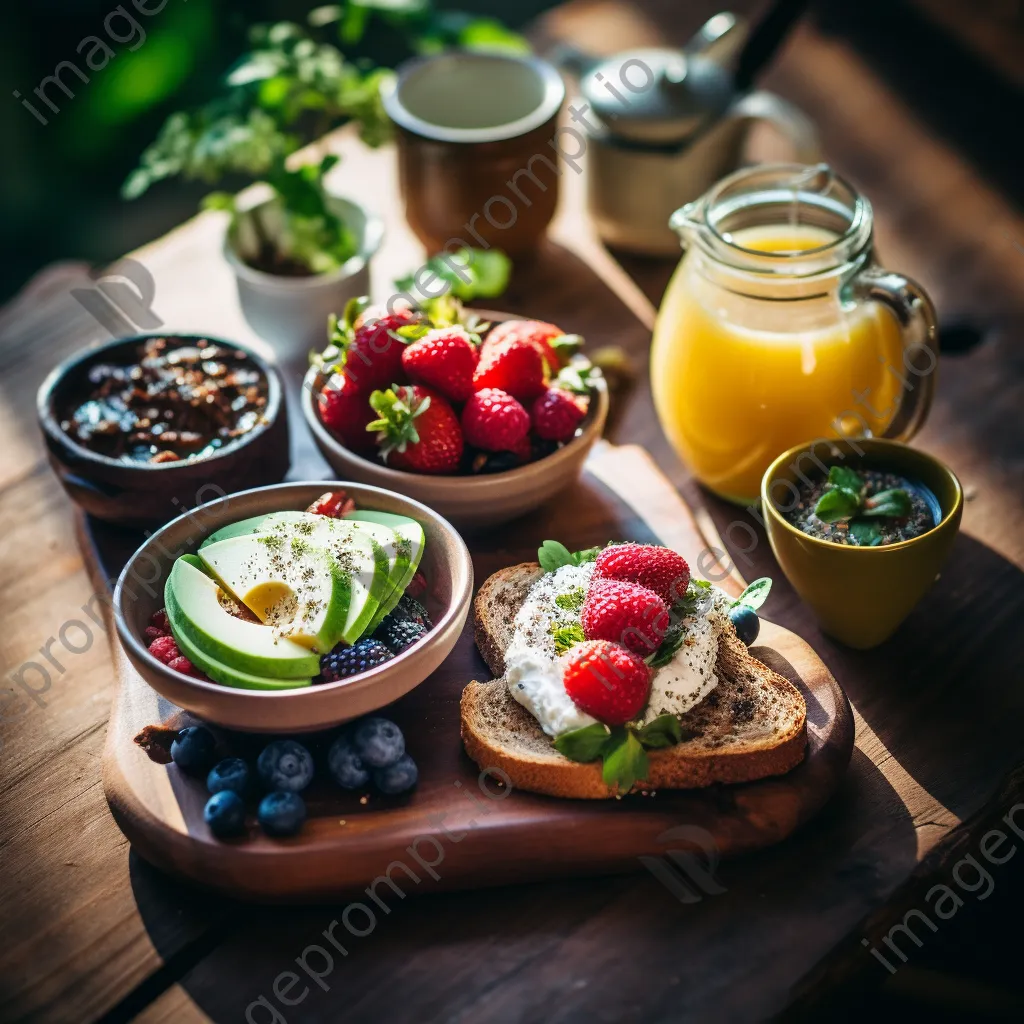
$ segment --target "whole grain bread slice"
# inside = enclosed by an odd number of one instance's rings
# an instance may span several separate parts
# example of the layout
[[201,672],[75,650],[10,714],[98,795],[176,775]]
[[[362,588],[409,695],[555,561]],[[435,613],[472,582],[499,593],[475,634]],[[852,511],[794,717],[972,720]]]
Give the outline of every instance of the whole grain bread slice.
[[[672,747],[649,752],[649,777],[633,788],[646,790],[699,788],[716,783],[738,783],[786,773],[803,760],[806,743],[806,707],[802,695],[794,685],[750,655],[731,627],[721,637],[716,672],[720,684],[701,702],[680,718],[684,740]],[[482,768],[498,768],[508,774],[514,787],[560,797],[595,799],[617,796],[602,780],[600,762],[580,764],[560,755],[532,715],[512,697],[504,680],[504,653],[512,639],[514,618],[531,585],[543,574],[538,563],[524,563],[501,570],[484,581],[474,603],[475,640],[495,680],[486,683],[470,682],[461,698],[462,738],[469,756]]]

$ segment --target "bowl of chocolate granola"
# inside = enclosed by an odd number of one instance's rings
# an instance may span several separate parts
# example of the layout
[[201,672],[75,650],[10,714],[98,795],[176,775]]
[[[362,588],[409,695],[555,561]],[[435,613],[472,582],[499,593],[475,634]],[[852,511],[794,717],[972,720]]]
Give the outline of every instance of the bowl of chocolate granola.
[[93,517],[127,525],[150,526],[165,523],[186,510],[227,493],[282,481],[289,467],[288,427],[281,385],[275,371],[257,355],[235,343],[200,335],[147,335],[118,340],[80,352],[55,368],[43,383],[37,397],[37,409],[51,464],[70,497]]
[[762,481],[761,504],[765,527],[774,555],[793,587],[815,613],[825,632],[854,648],[871,648],[887,639],[914,608],[936,578],[951,549],[960,525],[963,505],[962,488],[954,472],[930,454],[893,440],[869,438],[853,440],[820,441],[798,446],[782,454],[767,470]]

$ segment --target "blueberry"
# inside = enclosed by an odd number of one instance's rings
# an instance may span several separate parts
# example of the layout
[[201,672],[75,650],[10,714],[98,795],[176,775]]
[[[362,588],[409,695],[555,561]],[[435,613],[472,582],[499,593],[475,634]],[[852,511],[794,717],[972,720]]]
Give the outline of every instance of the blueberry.
[[297,793],[306,788],[312,780],[314,772],[314,763],[311,754],[304,746],[293,740],[281,740],[270,743],[261,753],[258,759],[257,766],[260,778],[267,790]]
[[210,771],[207,777],[207,789],[212,795],[222,791],[232,791],[244,797],[249,783],[249,766],[243,759],[236,757],[229,757],[218,762]]
[[235,792],[228,790],[221,790],[210,797],[204,808],[204,819],[214,835],[218,838],[227,838],[241,834],[245,827],[245,811],[243,799]]
[[204,775],[214,763],[216,742],[214,735],[204,726],[192,726],[181,730],[171,745],[171,757],[175,764],[184,771],[193,775]]
[[353,747],[351,736],[342,733],[333,743],[328,754],[328,763],[330,774],[341,788],[351,790],[360,789],[368,784],[370,776],[369,770],[365,766]]
[[760,627],[759,618],[755,610],[747,605],[740,604],[731,608],[729,612],[729,616],[741,641],[749,647],[758,637]]
[[388,767],[375,769],[373,773],[373,780],[378,789],[384,794],[393,795],[405,792],[415,786],[418,779],[418,769],[413,759],[408,754],[404,754],[398,761]]
[[280,837],[292,836],[299,832],[306,818],[306,806],[301,797],[295,792],[273,792],[264,797],[258,807],[257,818],[265,833],[271,836]]
[[357,724],[352,736],[352,744],[363,763],[371,768],[384,768],[396,763],[405,752],[405,742],[402,732],[396,724],[382,717],[367,717]]

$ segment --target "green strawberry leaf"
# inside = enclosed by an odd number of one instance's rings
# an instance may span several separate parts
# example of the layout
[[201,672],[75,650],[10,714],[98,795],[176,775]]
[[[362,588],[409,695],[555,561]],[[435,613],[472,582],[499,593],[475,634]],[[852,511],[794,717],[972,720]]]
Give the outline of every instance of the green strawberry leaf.
[[865,500],[861,512],[862,516],[904,518],[910,515],[912,509],[910,496],[905,490],[897,488],[879,492]]
[[[349,330],[352,330],[357,319],[370,306],[370,300],[368,296],[361,296],[350,299],[345,305],[342,319],[344,327]],[[337,317],[333,317],[335,324],[337,324]]]
[[538,561],[545,573],[551,573],[565,565],[573,564],[573,556],[565,546],[559,542],[552,540],[545,540],[538,550]]
[[682,734],[679,720],[675,715],[666,713],[659,716],[638,730],[637,736],[642,746],[648,749],[656,749],[668,747],[676,744],[681,741]]
[[745,605],[755,610],[759,608],[768,597],[772,584],[771,578],[763,577],[752,582],[745,589],[732,603],[731,607]]
[[824,492],[819,499],[814,510],[814,514],[823,521],[829,523],[852,518],[858,511],[860,507],[860,495],[844,488],[834,488]]
[[633,731],[622,727],[617,727],[612,730],[603,750],[602,777],[607,786],[616,787],[619,796],[625,795],[631,790],[635,782],[646,778],[649,770],[649,762],[642,744]]
[[876,546],[880,544],[882,539],[881,530],[878,524],[871,519],[852,519],[849,525],[849,531],[859,546]]
[[586,638],[582,626],[578,623],[573,623],[565,626],[557,626],[551,630],[555,645],[556,655],[562,655],[577,645],[584,642]]
[[594,761],[600,756],[610,736],[609,728],[599,722],[588,726],[561,734],[554,741],[554,747],[568,759],[583,763]]
[[596,382],[602,375],[600,370],[585,361],[579,361],[562,368],[552,382],[552,386],[583,395],[589,394]]

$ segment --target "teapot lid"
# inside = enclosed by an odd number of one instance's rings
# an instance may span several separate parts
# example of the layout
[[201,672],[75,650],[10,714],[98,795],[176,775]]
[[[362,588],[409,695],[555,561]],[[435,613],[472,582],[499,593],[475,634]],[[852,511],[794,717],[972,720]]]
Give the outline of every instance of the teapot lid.
[[735,88],[732,76],[726,66],[746,37],[746,20],[727,12],[721,12],[707,21],[684,49],[650,48],[631,50],[603,60],[582,77],[580,85],[583,96],[608,129],[621,137],[647,143],[676,143],[684,140],[708,122],[722,115],[734,98]]

